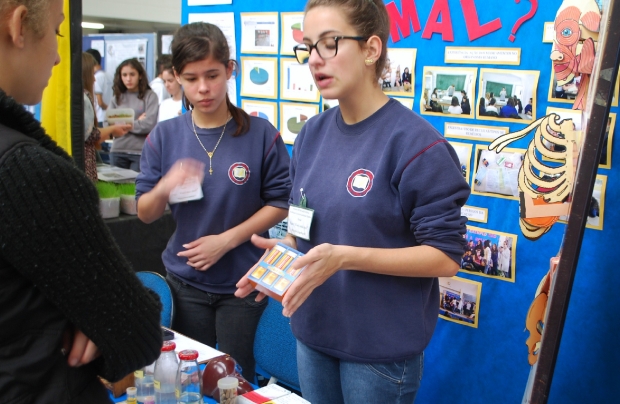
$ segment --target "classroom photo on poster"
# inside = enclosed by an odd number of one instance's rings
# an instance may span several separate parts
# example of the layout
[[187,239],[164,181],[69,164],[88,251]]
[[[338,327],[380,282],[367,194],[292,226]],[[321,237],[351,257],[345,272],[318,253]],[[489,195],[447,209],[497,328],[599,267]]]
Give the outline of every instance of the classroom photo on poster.
[[525,151],[521,149],[516,149],[504,148],[500,154],[489,150],[487,146],[477,145],[475,153],[476,159],[475,172],[472,187],[472,194],[476,194],[517,200],[519,197],[519,186],[518,179],[519,171],[523,163],[523,158]]
[[467,242],[467,246],[462,258],[460,267],[461,271],[481,276],[493,278],[510,282],[515,282],[515,268],[516,258],[515,253],[516,249],[517,235],[479,228],[468,226],[466,236]]
[[296,137],[301,131],[306,122],[312,117],[319,113],[319,108],[317,104],[308,104],[290,103],[280,102],[280,130],[283,141],[287,144],[294,144]]
[[477,119],[486,120],[497,120],[527,124],[536,119],[536,93],[539,75],[539,71],[496,69],[483,69],[480,72],[478,99],[476,103]]
[[423,75],[422,82],[423,91],[420,103],[420,114],[442,115],[463,118],[473,119],[474,115],[475,85],[477,77],[477,68],[453,67],[425,66]]
[[282,34],[281,38],[280,55],[294,55],[293,47],[299,44],[303,43],[303,26],[304,12],[283,12],[281,15],[281,26]]
[[482,283],[454,276],[450,278],[446,277],[442,277],[438,278],[439,282],[440,297],[439,306],[439,317],[446,320],[478,329],[478,324],[480,301]]
[[241,57],[241,72],[242,76],[241,91],[241,96],[261,98],[268,98],[273,99],[277,98],[277,58],[261,58]]
[[454,149],[459,159],[460,166],[462,174],[464,178],[469,184],[470,172],[470,164],[472,155],[472,151],[473,145],[471,144],[449,141],[450,144]]
[[415,73],[416,49],[395,48],[389,48],[387,52],[387,59],[379,80],[382,89],[386,94],[401,97],[414,97]]

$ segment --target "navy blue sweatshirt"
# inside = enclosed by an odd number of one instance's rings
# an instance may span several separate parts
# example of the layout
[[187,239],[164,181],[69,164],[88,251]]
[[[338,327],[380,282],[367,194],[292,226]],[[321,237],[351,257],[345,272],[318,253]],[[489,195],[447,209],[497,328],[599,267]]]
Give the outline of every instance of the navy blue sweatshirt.
[[[253,246],[249,241],[228,252],[215,264],[206,271],[199,271],[188,265],[186,257],[178,257],[176,253],[187,250],[181,246],[206,235],[217,235],[245,221],[264,206],[287,208],[290,189],[290,181],[288,176],[289,156],[278,131],[265,119],[250,116],[250,132],[236,137],[231,136],[238,128],[233,119],[228,122],[225,133],[212,158],[213,175],[209,175],[209,158],[196,138],[192,126],[191,115],[187,113],[176,118],[160,122],[149,135],[142,150],[141,171],[136,181],[136,197],[149,192],[168,171],[177,160],[190,157],[205,163],[205,175],[202,187],[204,196],[201,200],[175,204],[170,207],[177,226],[162,256],[166,269],[192,286],[211,293],[230,294],[236,291],[236,284],[259,259],[264,251]],[[202,143],[211,152],[215,146],[224,128],[220,127],[211,129],[196,129]]]
[[[378,248],[401,248],[422,245],[435,247],[459,263],[465,246],[466,219],[459,213],[471,191],[462,176],[457,155],[443,137],[424,119],[394,100],[390,100],[385,106],[359,124],[346,125],[337,106],[307,121],[296,140],[291,165],[292,190],[290,203],[299,204],[301,187],[307,198],[307,207],[315,210],[309,242],[298,238],[298,249],[304,253],[321,243]],[[307,346],[342,359],[360,362],[388,362],[408,359],[423,351],[433,334],[438,315],[439,295],[437,278],[400,277],[345,270],[339,271],[314,291],[293,316],[291,322],[294,335]]]

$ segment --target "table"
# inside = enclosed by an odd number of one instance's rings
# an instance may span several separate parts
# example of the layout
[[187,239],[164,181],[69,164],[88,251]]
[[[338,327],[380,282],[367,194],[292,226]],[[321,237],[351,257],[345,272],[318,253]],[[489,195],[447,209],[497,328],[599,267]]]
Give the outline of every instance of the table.
[[118,218],[104,219],[104,220],[124,255],[128,258],[136,272],[141,271],[153,271],[165,276],[166,272],[161,257],[162,253],[166,247],[168,241],[176,229],[176,225],[170,212],[165,212],[161,218],[150,224],[146,224],[139,220],[137,216],[121,214]]

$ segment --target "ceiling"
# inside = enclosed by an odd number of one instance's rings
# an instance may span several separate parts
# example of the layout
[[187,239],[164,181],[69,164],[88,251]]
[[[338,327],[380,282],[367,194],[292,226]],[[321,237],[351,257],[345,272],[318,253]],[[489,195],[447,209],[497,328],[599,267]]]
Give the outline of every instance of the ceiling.
[[139,33],[162,32],[173,32],[181,25],[161,22],[153,22],[124,19],[89,16],[84,15],[81,21],[105,24],[105,28],[103,30],[83,29],[83,35],[94,34],[117,33]]

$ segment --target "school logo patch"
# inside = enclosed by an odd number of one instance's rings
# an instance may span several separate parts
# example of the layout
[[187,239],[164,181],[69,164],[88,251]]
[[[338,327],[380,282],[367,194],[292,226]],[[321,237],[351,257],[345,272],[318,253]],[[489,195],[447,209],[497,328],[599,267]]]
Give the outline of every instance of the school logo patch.
[[347,184],[347,189],[350,194],[354,197],[363,197],[369,192],[372,187],[373,183],[374,175],[371,171],[364,169],[358,169],[351,174],[348,179]]
[[228,172],[229,177],[232,182],[237,185],[243,185],[249,180],[250,176],[250,170],[247,164],[240,162],[236,162],[231,165]]

